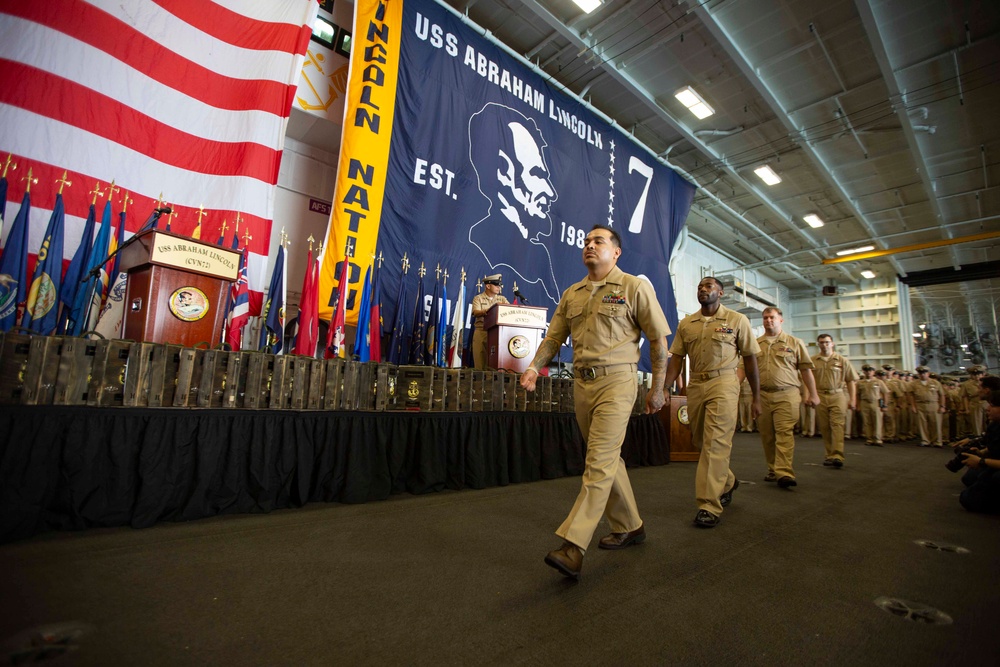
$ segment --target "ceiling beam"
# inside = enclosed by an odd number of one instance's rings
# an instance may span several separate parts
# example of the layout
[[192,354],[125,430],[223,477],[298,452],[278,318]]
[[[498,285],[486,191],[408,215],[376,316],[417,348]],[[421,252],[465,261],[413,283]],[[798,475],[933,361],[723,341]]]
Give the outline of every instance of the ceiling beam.
[[[834,172],[808,139],[804,130],[788,114],[766,81],[757,72],[749,58],[731,35],[729,31],[704,4],[699,4],[691,0],[684,0],[692,5],[691,11],[697,15],[710,33],[729,56],[743,75],[758,93],[776,116],[784,125],[791,136],[799,138],[804,154],[810,158],[820,173],[841,196],[843,203],[860,223],[875,243],[880,243],[877,232],[861,211]],[[899,275],[906,276],[906,271],[891,257],[891,263]],[[848,274],[853,282],[857,283],[857,278]]]
[[[685,125],[676,119],[651,92],[611,60],[606,60],[599,48],[599,43],[586,35],[565,24],[548,9],[536,0],[522,0],[523,4],[579,49],[581,54],[589,51],[599,59],[601,67],[628,90],[657,113],[659,117],[674,129],[689,143],[720,165],[722,169],[750,192],[776,216],[810,245],[818,259],[823,258],[818,249],[824,245],[800,227],[794,216],[780,207],[758,188],[747,180],[717,152]],[[857,278],[844,270],[845,277],[856,283]],[[684,171],[672,163],[664,161],[678,171]],[[742,216],[737,215],[746,223],[756,227]],[[714,200],[723,201],[712,194]],[[686,178],[692,178],[685,173]]]
[[949,238],[936,241],[898,247],[891,249],[870,251],[821,260],[823,264],[836,264],[850,262],[903,253],[919,251],[927,249],[991,239],[1000,237],[1000,231],[996,231],[956,238]]
[[[925,159],[906,107],[906,94],[902,91],[888,54],[879,24],[870,0],[854,0],[875,58],[889,94],[893,109],[900,122],[906,142],[916,166],[917,171],[934,215],[941,227],[942,236],[946,239],[954,238],[952,232],[943,226],[944,220],[934,184],[931,179]],[[956,252],[951,249],[953,267],[956,271],[962,268]]]

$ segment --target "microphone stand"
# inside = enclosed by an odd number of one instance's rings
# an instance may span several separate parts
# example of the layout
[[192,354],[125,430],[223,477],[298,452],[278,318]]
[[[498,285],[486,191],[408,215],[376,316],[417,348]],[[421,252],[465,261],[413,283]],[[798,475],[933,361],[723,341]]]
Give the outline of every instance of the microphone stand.
[[[139,230],[96,265],[79,281],[82,283],[87,280],[89,292],[88,298],[85,303],[86,313],[82,331],[90,331],[90,321],[93,301],[102,269],[108,262],[116,257],[122,250],[135,241],[141,232],[154,228],[161,214],[173,212],[169,207],[155,209]],[[109,277],[109,282],[113,281],[113,277]]]

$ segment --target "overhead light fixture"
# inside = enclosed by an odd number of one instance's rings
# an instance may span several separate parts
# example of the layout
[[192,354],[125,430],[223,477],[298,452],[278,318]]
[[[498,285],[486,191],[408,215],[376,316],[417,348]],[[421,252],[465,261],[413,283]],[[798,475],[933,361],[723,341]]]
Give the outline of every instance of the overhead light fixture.
[[782,180],[768,165],[764,165],[755,169],[754,172],[757,176],[769,186],[777,185]]
[[819,228],[825,225],[824,221],[819,218],[816,214],[810,214],[805,216],[804,216],[803,220],[813,228]]
[[843,256],[870,251],[875,249],[873,245],[868,245],[859,247],[840,251],[835,254],[838,256]]
[[876,273],[874,271],[870,270],[863,270],[860,275],[864,278],[868,279],[872,279],[876,277]]
[[704,119],[714,114],[714,111],[705,101],[691,86],[687,86],[675,92],[675,98],[683,104],[699,119]]
[[589,14],[599,7],[602,3],[601,0],[574,0],[574,3],[579,7],[586,13]]

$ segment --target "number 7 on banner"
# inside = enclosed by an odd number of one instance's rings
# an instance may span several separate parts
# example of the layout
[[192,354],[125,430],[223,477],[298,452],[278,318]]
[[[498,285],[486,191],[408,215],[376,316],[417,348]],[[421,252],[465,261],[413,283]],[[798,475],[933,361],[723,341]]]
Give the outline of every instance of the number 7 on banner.
[[646,178],[646,182],[636,207],[631,218],[628,229],[629,233],[640,233],[642,228],[647,197],[649,188],[653,174],[653,168],[643,162],[636,156],[631,156],[629,164],[629,173],[637,172]]

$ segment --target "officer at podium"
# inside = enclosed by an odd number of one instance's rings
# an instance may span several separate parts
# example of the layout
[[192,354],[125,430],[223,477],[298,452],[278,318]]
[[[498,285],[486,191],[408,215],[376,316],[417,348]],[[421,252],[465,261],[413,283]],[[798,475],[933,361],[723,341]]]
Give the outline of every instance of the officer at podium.
[[473,298],[472,305],[472,314],[474,318],[474,334],[472,344],[475,368],[479,370],[488,370],[488,334],[484,327],[485,316],[488,310],[496,304],[509,304],[508,300],[501,294],[502,288],[502,274],[499,273],[483,277],[484,291]]

